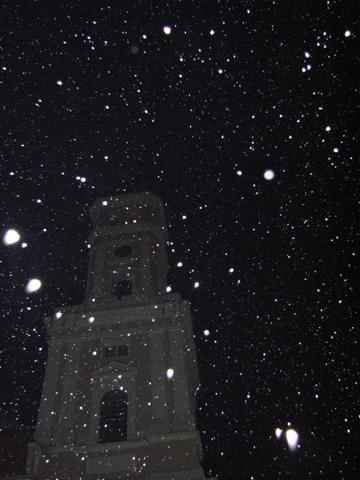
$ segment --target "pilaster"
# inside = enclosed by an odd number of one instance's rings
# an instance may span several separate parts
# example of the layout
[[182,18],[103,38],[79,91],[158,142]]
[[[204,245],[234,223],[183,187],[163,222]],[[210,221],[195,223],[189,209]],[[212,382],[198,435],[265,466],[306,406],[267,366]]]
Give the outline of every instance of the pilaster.
[[56,389],[59,373],[61,355],[62,343],[58,342],[55,340],[50,340],[48,348],[48,357],[46,366],[44,383],[39,412],[36,431],[34,435],[35,440],[41,445],[45,445],[50,443],[50,438],[51,424],[53,420],[53,416],[51,414],[55,404],[56,393]]
[[150,337],[151,346],[150,351],[151,373],[151,382],[152,400],[151,408],[152,416],[149,433],[154,434],[168,431],[169,425],[166,392],[166,372],[165,359],[164,342],[165,338],[163,329],[152,331]]
[[74,443],[74,417],[76,393],[78,380],[78,375],[77,375],[80,365],[80,355],[81,349],[79,343],[68,343],[68,351],[69,351],[66,365],[64,371],[64,379],[65,379],[61,402],[61,406],[58,424],[58,428],[55,437],[55,442],[65,444]]
[[182,331],[178,327],[169,329],[169,333],[171,361],[175,371],[174,378],[174,411],[175,411],[172,423],[174,431],[182,431],[194,429],[195,424],[191,410],[191,404],[189,396],[189,392],[186,368],[184,339]]

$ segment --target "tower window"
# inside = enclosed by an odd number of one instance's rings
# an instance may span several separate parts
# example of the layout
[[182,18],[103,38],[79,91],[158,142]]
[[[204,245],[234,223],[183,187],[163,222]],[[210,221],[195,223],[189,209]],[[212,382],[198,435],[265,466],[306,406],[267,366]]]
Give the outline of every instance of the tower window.
[[122,441],[127,441],[127,421],[128,401],[128,397],[126,392],[122,390],[111,390],[105,394],[102,398],[100,406],[100,418],[99,439],[99,443]]
[[119,345],[117,348],[117,352],[118,356],[128,356],[128,346],[126,345]]
[[124,245],[117,247],[113,252],[115,256],[122,258],[122,257],[126,257],[130,255],[132,251],[132,248],[128,245]]
[[104,358],[111,358],[128,356],[129,352],[128,351],[128,346],[126,345],[112,345],[108,346],[104,346]]
[[116,346],[107,346],[105,347],[104,348],[104,357],[107,358],[115,357],[116,355]]
[[132,292],[132,282],[129,280],[122,280],[117,283],[114,288],[114,292],[116,296],[119,300],[125,295],[130,295]]

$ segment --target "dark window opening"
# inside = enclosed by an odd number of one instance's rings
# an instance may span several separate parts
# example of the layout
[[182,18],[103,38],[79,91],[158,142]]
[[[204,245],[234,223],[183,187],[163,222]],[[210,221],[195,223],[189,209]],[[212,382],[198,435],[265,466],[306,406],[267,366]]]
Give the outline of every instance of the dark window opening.
[[118,356],[128,356],[128,346],[126,345],[118,345],[118,350],[117,352]]
[[128,397],[126,392],[121,390],[113,390],[106,393],[101,400],[100,409],[99,443],[122,441],[127,441],[127,411]]
[[110,346],[105,346],[104,349],[104,358],[112,358],[119,357],[128,356],[128,346],[126,345],[112,345]]
[[116,347],[114,346],[108,346],[104,347],[104,356],[105,358],[114,357],[116,356]]
[[113,252],[115,256],[122,258],[122,257],[126,257],[130,255],[132,251],[132,248],[128,245],[124,245],[117,247]]
[[130,295],[132,292],[132,282],[128,280],[122,280],[117,283],[114,288],[114,292],[117,298],[117,299],[121,300],[121,298],[125,295]]

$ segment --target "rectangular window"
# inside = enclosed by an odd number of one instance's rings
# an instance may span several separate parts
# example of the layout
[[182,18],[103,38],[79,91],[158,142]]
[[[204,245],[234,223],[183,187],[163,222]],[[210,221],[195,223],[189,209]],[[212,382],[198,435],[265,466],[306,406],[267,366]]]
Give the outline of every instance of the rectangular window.
[[119,345],[118,348],[118,356],[128,356],[128,346],[126,345]]
[[108,358],[123,357],[128,356],[128,346],[126,345],[111,345],[113,346],[108,346],[104,347],[104,358]]
[[104,357],[106,358],[115,357],[116,355],[116,346],[106,346],[104,349]]

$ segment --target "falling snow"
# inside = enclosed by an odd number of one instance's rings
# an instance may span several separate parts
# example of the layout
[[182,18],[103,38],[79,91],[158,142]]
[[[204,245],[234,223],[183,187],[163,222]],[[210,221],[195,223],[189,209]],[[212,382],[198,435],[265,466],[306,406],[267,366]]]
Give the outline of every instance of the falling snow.
[[[147,321],[155,332],[161,323],[160,314],[179,293],[190,305],[194,325],[186,334],[196,342],[200,385],[192,385],[196,402],[196,415],[204,453],[205,476],[219,479],[356,479],[359,472],[358,431],[359,311],[356,294],[358,230],[355,213],[359,190],[357,139],[358,106],[356,2],[289,2],[284,11],[279,2],[196,2],[142,2],[96,2],[90,7],[84,2],[22,2],[2,2],[2,57],[0,63],[0,87],[2,91],[1,209],[2,221],[0,266],[1,308],[0,372],[2,425],[0,439],[31,434],[37,418],[49,338],[44,324],[59,327],[72,315],[70,306],[82,304],[86,291],[93,214],[111,223],[112,197],[150,190],[164,200],[167,229],[160,232],[167,244],[169,270]],[[97,296],[89,297],[78,328],[97,336],[103,327]],[[169,356],[157,374],[170,392],[182,375]],[[130,232],[131,261],[138,259],[135,243],[142,219],[129,215],[120,219]],[[89,366],[101,360],[103,351],[94,343],[81,353]],[[148,231],[148,247],[154,261],[161,248]],[[159,398],[141,399],[141,411],[150,411]],[[146,477],[146,460],[139,459],[138,478]],[[145,334],[138,353],[140,359],[150,346]],[[88,210],[96,198],[100,198],[98,212]],[[64,409],[84,401],[74,396]],[[87,456],[81,449],[77,459],[87,465]],[[190,359],[188,342],[184,342],[184,358]],[[126,279],[137,279],[133,269],[129,268]],[[162,341],[170,346],[172,339],[168,331]],[[50,455],[43,458],[47,466],[53,461]],[[130,341],[136,333],[128,331]],[[68,351],[62,361],[69,362]]]
[[35,278],[33,278],[28,281],[26,285],[25,290],[28,293],[32,293],[36,292],[42,287],[42,283],[39,279]]
[[266,180],[270,180],[274,179],[275,175],[274,171],[270,169],[267,170],[266,169],[263,175],[265,179]]
[[5,233],[3,237],[3,241],[4,245],[12,245],[16,243],[21,239],[20,235],[18,231],[14,229],[8,229]]
[[299,436],[295,429],[287,429],[285,433],[286,439],[288,446],[291,451],[295,451],[296,450],[298,446],[298,442]]

